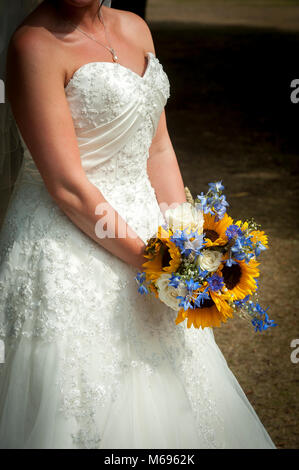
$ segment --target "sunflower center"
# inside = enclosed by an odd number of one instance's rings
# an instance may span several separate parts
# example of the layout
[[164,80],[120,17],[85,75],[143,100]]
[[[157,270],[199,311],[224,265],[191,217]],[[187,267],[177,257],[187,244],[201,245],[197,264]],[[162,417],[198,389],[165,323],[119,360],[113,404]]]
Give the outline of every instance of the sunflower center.
[[241,278],[242,271],[240,266],[237,262],[237,264],[233,264],[232,266],[224,266],[222,273],[224,281],[225,284],[227,288],[231,290],[232,289],[238,284]]
[[215,305],[213,300],[210,298],[208,299],[204,299],[200,307],[201,308],[210,308]]
[[162,267],[167,267],[169,266],[171,261],[171,257],[168,249],[166,247],[163,251],[162,260]]
[[213,230],[208,229],[206,230],[205,231],[205,238],[207,238],[211,240],[212,242],[216,241],[219,237],[218,233],[217,232]]

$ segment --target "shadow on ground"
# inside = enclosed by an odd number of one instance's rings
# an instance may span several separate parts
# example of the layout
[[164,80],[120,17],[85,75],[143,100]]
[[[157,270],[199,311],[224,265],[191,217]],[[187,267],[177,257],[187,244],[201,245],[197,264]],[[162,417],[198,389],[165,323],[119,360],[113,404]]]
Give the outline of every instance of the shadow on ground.
[[290,361],[291,340],[299,337],[298,311],[298,256],[299,238],[298,223],[299,155],[298,124],[299,106],[290,102],[290,83],[297,75],[297,60],[299,41],[299,33],[289,33],[276,30],[241,27],[206,26],[198,24],[150,22],[150,26],[155,40],[157,55],[162,63],[171,83],[171,96],[167,105],[168,127],[186,183],[194,193],[206,190],[208,181],[222,180],[226,187],[231,216],[241,218],[254,217],[270,235],[270,250],[264,254],[261,269],[261,304],[271,306],[271,315],[280,325],[262,335],[252,333],[244,322],[236,320],[215,331],[216,338],[230,365],[277,446],[283,448],[299,448],[297,393],[299,365]]

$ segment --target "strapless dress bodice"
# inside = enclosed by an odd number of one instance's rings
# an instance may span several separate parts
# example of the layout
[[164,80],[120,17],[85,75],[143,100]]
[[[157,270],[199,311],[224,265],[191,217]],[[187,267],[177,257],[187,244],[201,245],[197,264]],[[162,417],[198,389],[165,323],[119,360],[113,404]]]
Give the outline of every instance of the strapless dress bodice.
[[[147,173],[147,163],[150,147],[158,125],[161,114],[169,96],[169,81],[158,58],[151,52],[146,52],[147,64],[143,77],[119,63],[105,62],[88,62],[76,70],[66,87],[65,92],[72,116],[83,168],[89,180],[101,191],[104,196],[130,224],[128,216],[133,211],[126,211],[125,207],[135,205],[135,221],[137,213],[152,209],[157,215],[156,198]],[[43,184],[41,177],[22,138],[25,153],[22,180],[36,184]],[[144,232],[142,238],[149,234]]]

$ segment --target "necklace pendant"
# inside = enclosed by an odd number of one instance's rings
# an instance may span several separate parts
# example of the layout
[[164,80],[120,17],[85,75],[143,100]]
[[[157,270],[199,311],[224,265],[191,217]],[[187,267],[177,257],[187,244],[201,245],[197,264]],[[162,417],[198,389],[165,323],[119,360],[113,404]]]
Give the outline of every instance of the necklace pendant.
[[111,52],[113,61],[116,62],[118,61],[118,57],[115,52],[113,48],[111,48]]

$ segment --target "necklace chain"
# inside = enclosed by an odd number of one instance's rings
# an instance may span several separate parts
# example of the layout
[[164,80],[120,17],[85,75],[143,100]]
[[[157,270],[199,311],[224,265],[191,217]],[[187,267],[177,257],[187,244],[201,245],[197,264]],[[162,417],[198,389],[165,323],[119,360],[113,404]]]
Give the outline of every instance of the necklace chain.
[[111,45],[106,28],[102,14],[99,12],[98,16],[100,21],[103,24],[106,40],[107,38],[108,46],[104,44],[97,39],[92,35],[83,30],[78,26],[71,22],[72,21],[66,20],[69,24],[70,24],[76,29],[88,38],[94,41],[105,48],[110,52],[112,56],[113,62],[117,62],[118,61],[118,57],[114,49]]

